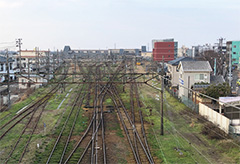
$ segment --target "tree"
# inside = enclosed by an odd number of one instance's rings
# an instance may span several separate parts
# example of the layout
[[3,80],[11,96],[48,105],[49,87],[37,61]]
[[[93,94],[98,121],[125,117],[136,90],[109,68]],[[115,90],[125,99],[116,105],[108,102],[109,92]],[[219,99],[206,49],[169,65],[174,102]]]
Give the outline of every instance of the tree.
[[228,83],[222,83],[224,84],[212,85],[211,85],[204,90],[203,93],[207,95],[216,99],[220,98],[218,97],[223,97],[228,96],[231,92],[231,88]]

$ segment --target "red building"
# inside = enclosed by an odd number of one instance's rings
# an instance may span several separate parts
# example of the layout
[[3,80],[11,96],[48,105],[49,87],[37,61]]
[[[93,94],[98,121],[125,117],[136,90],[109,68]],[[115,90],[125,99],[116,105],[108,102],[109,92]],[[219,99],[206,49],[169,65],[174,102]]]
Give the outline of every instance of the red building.
[[167,62],[173,60],[174,60],[174,51],[175,47],[174,46],[174,42],[156,42],[154,43],[153,54],[153,60],[156,61],[162,61],[163,56],[164,57],[164,61]]

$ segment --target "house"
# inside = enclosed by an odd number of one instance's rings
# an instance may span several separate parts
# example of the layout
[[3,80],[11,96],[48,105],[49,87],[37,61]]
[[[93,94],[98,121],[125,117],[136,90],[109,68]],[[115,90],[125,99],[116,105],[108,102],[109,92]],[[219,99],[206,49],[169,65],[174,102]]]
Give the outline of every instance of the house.
[[191,92],[187,89],[191,89],[194,84],[199,83],[206,83],[204,84],[210,83],[210,74],[212,71],[212,69],[208,61],[180,61],[179,66],[178,64],[179,76],[179,97],[184,98],[182,97],[189,98],[190,98],[191,94],[190,96]]
[[167,75],[169,78],[171,82],[171,87],[177,87],[179,82],[179,72],[177,68],[178,64],[179,66],[180,61],[194,61],[194,59],[189,57],[181,57],[179,58],[178,58],[174,60],[168,62],[167,65]]
[[[0,56],[0,82],[5,82],[3,81],[7,80],[7,58],[4,56]],[[8,61],[9,65],[10,81],[15,80],[16,78],[15,74],[14,73],[13,66],[14,68],[14,60],[11,58],[10,57]]]
[[[18,75],[19,88],[21,89],[25,89],[29,87],[33,88],[35,87],[37,88],[41,86],[50,79],[52,78],[52,76],[48,76],[48,73],[51,74],[62,63],[62,59],[60,59],[59,54],[54,54],[49,51],[28,50],[23,50],[15,58],[19,60],[21,54],[21,62],[22,63],[18,62],[18,66],[21,70],[21,74]],[[32,85],[27,85],[30,83]],[[21,68],[20,66],[21,63]]]
[[19,59],[21,54],[21,59],[19,63],[18,61],[18,68],[20,68],[21,69],[23,73],[28,71],[31,72],[42,69],[43,68],[46,66],[49,53],[49,51],[45,51],[29,50],[22,50],[16,57],[19,62]]

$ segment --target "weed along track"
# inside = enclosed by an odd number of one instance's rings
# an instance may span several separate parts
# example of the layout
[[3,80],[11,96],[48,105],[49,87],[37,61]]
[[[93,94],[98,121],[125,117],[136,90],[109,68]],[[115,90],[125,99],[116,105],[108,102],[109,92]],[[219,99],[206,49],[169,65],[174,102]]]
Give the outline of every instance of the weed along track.
[[[167,118],[171,116],[165,113],[164,117],[166,132],[164,136],[160,136],[160,129],[159,102],[154,99],[151,94],[155,93],[150,86],[144,85],[153,78],[159,76],[152,73],[146,73],[138,70],[139,66],[134,66],[135,59],[129,56],[125,57],[119,61],[106,59],[99,60],[95,60],[87,58],[78,58],[76,57],[65,59],[64,65],[60,68],[56,70],[54,78],[47,86],[40,88],[43,94],[27,105],[21,105],[20,109],[12,108],[9,113],[4,113],[5,117],[0,117],[0,163],[53,164],[75,164],[86,163],[97,164],[134,163],[141,164],[168,163],[167,159],[170,155],[167,151],[173,150],[176,155],[175,159],[187,159],[187,163],[191,160],[208,163],[202,159],[200,154],[192,151],[191,146],[177,135],[183,131],[177,129],[178,126],[173,127],[176,121]],[[171,115],[177,120],[177,114],[172,108]],[[183,113],[185,119],[190,121],[191,115]],[[187,134],[188,130],[183,136],[191,139],[193,135]],[[174,140],[183,146],[178,148],[173,142]],[[206,143],[197,133],[193,133],[203,142],[201,143]],[[176,164],[178,161],[174,159],[169,161]],[[174,108],[170,100],[168,107]],[[184,155],[179,155],[179,150],[185,153]],[[145,81],[145,75],[149,77]],[[207,148],[209,143],[203,148]]]
[[[65,163],[125,163],[129,162],[140,163],[154,163],[149,147],[144,140],[145,138],[143,120],[141,120],[142,129],[141,134],[137,124],[140,124],[139,119],[136,125],[135,117],[143,118],[137,112],[140,108],[137,96],[137,88],[134,83],[135,81],[132,74],[134,74],[133,67],[131,67],[131,80],[129,94],[131,99],[123,101],[119,93],[125,85],[126,79],[123,72],[128,71],[126,66],[131,64],[124,60],[116,65],[108,62],[94,63],[78,59],[77,61],[66,61],[66,65],[63,69],[64,76],[55,76],[57,83],[54,87],[49,85],[48,88],[53,87],[46,95],[32,103],[18,114],[10,119],[8,114],[5,123],[0,126],[0,142],[7,141],[4,139],[11,135],[14,142],[11,146],[6,144],[4,151],[5,157],[1,158],[1,163]],[[131,104],[131,108],[126,108],[124,103]],[[120,126],[124,129],[125,134],[124,136]],[[49,124],[50,131],[45,130]],[[53,103],[58,98],[62,98],[57,100],[58,104]],[[17,136],[13,137],[13,129]],[[74,99],[66,98],[74,96]],[[44,122],[48,122],[47,126]],[[52,120],[52,123],[47,120]]]

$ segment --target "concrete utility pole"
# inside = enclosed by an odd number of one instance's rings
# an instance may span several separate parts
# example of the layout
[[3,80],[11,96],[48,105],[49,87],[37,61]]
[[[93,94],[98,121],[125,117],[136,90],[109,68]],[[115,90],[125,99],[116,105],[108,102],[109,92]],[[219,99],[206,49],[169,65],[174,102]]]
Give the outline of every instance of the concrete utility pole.
[[29,90],[30,86],[30,68],[29,57],[28,60],[28,82],[27,87]]
[[232,63],[231,59],[232,61],[232,55],[231,54],[232,52],[230,48],[229,55],[229,86],[232,87],[232,83],[231,85],[232,79],[232,72],[231,71],[232,67]]
[[7,71],[7,78],[8,92],[8,107],[9,109],[11,105],[10,92],[10,79],[9,75],[10,77],[9,68],[9,58],[8,49],[6,49],[6,54],[7,58],[5,59],[7,59],[6,63],[7,63],[6,67]]
[[47,63],[48,77],[48,84],[50,80],[50,50],[48,49],[47,59]]
[[161,111],[161,135],[164,135],[164,127],[163,123],[164,125],[163,120],[163,101],[164,103],[163,99],[164,87],[164,57],[163,55],[162,62],[162,69],[161,74],[162,78],[161,83],[161,105],[160,103]]
[[74,80],[76,77],[76,69],[77,61],[77,57],[75,53],[75,57],[74,68]]
[[21,49],[22,41],[21,43],[22,39],[20,38],[16,40],[16,47],[20,48],[19,49],[19,55],[17,64],[19,65],[20,71],[20,75],[22,71],[20,70],[22,70],[21,63]]
[[57,67],[58,69],[60,65],[59,61],[59,57],[60,53],[59,55],[59,50],[57,50],[57,60],[58,64]]
[[220,74],[223,75],[224,65],[225,57],[224,57],[222,52],[223,42],[224,39],[223,38],[219,38],[219,46],[218,44],[219,53],[221,60],[221,67]]
[[214,58],[214,76],[216,76],[216,58]]

